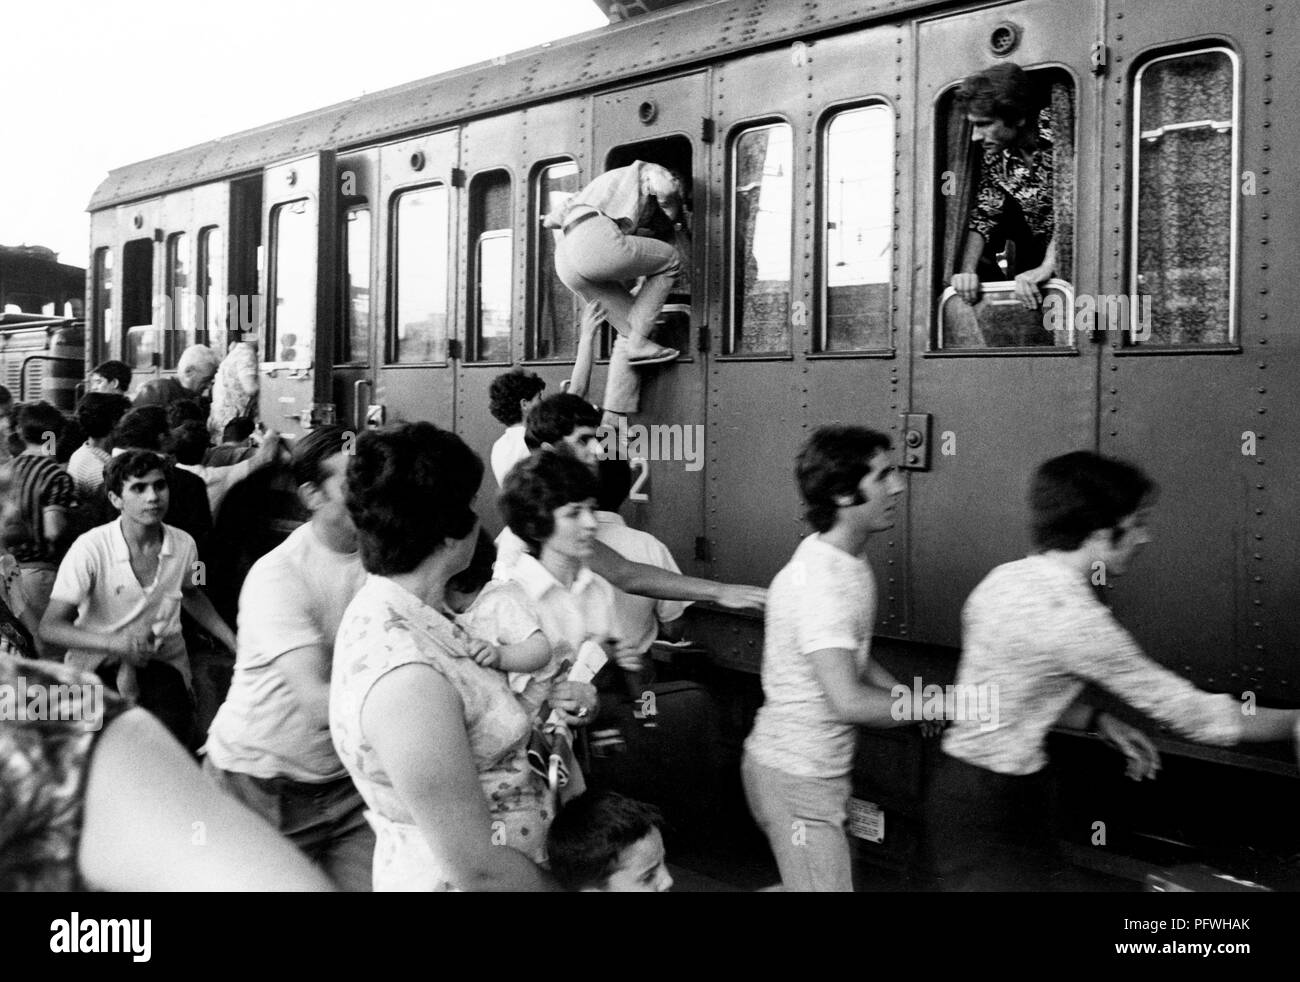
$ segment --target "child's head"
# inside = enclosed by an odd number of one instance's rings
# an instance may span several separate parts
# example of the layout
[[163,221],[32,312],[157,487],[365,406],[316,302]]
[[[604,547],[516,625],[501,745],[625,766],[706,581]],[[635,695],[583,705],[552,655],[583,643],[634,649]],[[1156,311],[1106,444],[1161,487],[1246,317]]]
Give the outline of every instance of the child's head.
[[565,889],[576,891],[616,892],[667,892],[674,882],[667,870],[661,829],[663,818],[653,807],[612,792],[590,792],[569,803],[556,818],[549,831],[548,848],[551,872]]

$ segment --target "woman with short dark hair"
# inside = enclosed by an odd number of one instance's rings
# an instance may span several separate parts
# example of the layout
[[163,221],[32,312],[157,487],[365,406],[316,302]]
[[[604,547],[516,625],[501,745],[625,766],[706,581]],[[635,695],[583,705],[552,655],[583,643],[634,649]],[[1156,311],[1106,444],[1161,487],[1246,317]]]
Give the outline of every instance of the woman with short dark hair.
[[362,434],[348,469],[346,504],[357,527],[362,563],[370,576],[345,613],[337,637],[330,695],[330,724],[335,747],[370,810],[377,837],[374,870],[374,890],[533,890],[554,888],[539,865],[551,816],[544,783],[531,771],[526,758],[530,721],[501,674],[474,663],[468,635],[455,626],[444,604],[448,580],[468,566],[477,539],[478,519],[472,507],[483,473],[483,463],[458,436],[425,422]]

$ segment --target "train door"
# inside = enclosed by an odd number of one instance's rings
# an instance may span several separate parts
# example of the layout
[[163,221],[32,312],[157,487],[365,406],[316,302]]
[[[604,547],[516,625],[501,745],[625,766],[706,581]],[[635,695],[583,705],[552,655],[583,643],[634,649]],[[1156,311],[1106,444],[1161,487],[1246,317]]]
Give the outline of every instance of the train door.
[[330,387],[337,309],[335,293],[338,213],[334,153],[325,152],[267,168],[263,177],[262,222],[268,248],[260,279],[262,341],[261,418],[268,427],[296,437],[312,425],[333,421]]
[[337,161],[340,216],[339,227],[337,303],[339,311],[339,322],[332,353],[333,375],[332,397],[339,422],[357,432],[367,427],[367,416],[375,402],[376,345],[383,339],[377,336],[375,274],[378,248],[375,221],[378,205],[379,150],[372,149],[341,155]]
[[[930,256],[917,256],[909,365],[911,387],[902,464],[913,469],[909,490],[910,557],[907,637],[952,646],[960,644],[960,611],[969,592],[994,566],[1024,556],[1030,548],[1026,494],[1033,469],[1046,458],[1096,445],[1099,340],[1082,315],[1097,292],[1097,223],[1074,219],[1098,214],[1097,97],[1092,71],[1098,12],[1092,5],[1029,0],[920,22],[917,29],[915,240]],[[956,85],[966,76],[1005,60],[1027,69],[1040,107],[1035,175],[1055,174],[1048,206],[1034,214],[1052,216],[1058,257],[1055,278],[1045,286],[1043,307],[1030,311],[1018,302],[1011,287],[997,287],[1013,258],[1005,252],[981,271],[983,296],[974,307],[954,294],[949,284],[965,250],[976,204],[972,134],[965,115],[952,102]],[[987,240],[993,244],[1000,232],[990,229]]]
[[459,131],[451,130],[383,146],[378,151],[379,178],[375,230],[382,289],[374,292],[375,319],[379,332],[374,349],[373,391],[365,420],[372,426],[387,422],[427,420],[452,430],[455,418],[455,360],[460,357],[461,340],[455,288],[456,238],[462,177],[458,169]]
[[1278,399],[1275,373],[1294,363],[1298,346],[1287,315],[1297,292],[1282,243],[1296,226],[1295,202],[1285,191],[1297,168],[1274,148],[1295,146],[1294,128],[1285,133],[1271,57],[1295,45],[1296,18],[1265,5],[1233,28],[1194,4],[1181,5],[1174,44],[1163,7],[1125,3],[1114,11],[1107,31],[1114,56],[1106,78],[1106,160],[1105,213],[1116,235],[1115,248],[1103,251],[1106,292],[1125,302],[1112,304],[1102,363],[1101,450],[1136,461],[1162,485],[1149,545],[1134,565],[1142,586],[1115,592],[1116,610],[1150,654],[1205,688],[1293,702],[1300,609],[1295,603],[1294,558],[1300,554],[1300,533],[1286,513],[1298,472],[1300,413],[1289,395]]
[[[693,208],[692,249],[653,336],[657,342],[680,349],[678,361],[641,371],[640,413],[627,417],[626,450],[635,472],[628,514],[634,524],[654,531],[689,572],[703,528],[704,469],[706,453],[706,364],[699,347],[701,334],[706,338],[707,293],[703,273],[707,267],[707,231],[712,203],[707,195],[712,124],[708,117],[708,75],[698,73],[596,96],[592,104],[593,137],[592,160],[608,170],[640,160],[660,164],[683,176]],[[606,375],[599,370],[593,379],[592,400],[600,400]]]
[[[459,240],[465,243],[458,263],[458,295],[463,297],[463,352],[457,363],[455,430],[488,464],[493,444],[501,436],[502,426],[490,413],[489,391],[493,381],[523,355],[525,309],[523,263],[527,240],[528,186],[524,152],[537,136],[532,117],[550,106],[469,122],[462,131],[461,163],[466,176],[466,207],[462,210]],[[478,511],[490,529],[496,530],[501,523],[492,502],[498,486],[490,471],[485,474]],[[573,120],[577,114],[572,105],[566,107],[565,117]]]

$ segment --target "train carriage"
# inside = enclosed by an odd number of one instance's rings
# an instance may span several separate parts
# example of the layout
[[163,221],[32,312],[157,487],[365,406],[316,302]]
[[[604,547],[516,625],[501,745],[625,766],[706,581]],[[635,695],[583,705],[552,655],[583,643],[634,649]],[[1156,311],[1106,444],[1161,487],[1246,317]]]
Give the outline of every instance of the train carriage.
[[[909,479],[905,518],[871,547],[881,589],[876,648],[901,676],[947,682],[956,663],[962,601],[990,569],[1029,550],[1024,491],[1038,461],[1084,447],[1136,460],[1163,485],[1155,543],[1123,587],[1097,582],[1149,654],[1203,687],[1273,704],[1296,704],[1300,533],[1285,491],[1300,479],[1300,406],[1282,396],[1300,377],[1300,343],[1286,320],[1300,285],[1284,271],[1296,224],[1297,120],[1280,110],[1281,84],[1300,52],[1300,11],[1288,4],[1247,0],[1232,17],[1192,0],[969,3],[916,0],[808,5],[722,0],[680,6],[113,171],[92,197],[88,359],[122,358],[143,378],[172,370],[184,345],[203,340],[220,350],[247,333],[260,339],[262,420],[291,435],[330,419],[358,428],[417,418],[455,429],[485,457],[499,429],[486,411],[490,380],[513,364],[529,366],[556,391],[574,361],[578,309],[553,273],[554,241],[539,216],[607,168],[640,159],[667,164],[689,178],[694,215],[693,249],[671,338],[680,360],[647,376],[636,424],[661,427],[640,465],[633,520],[668,543],[686,573],[765,585],[806,533],[790,471],[795,451],[812,427],[839,419],[889,430]],[[1057,222],[1069,247],[1044,309],[1057,319],[1025,326],[1003,292],[989,289],[972,322],[946,291],[962,209],[968,139],[951,97],[963,76],[1004,59],[1023,65],[1059,109]],[[1248,804],[1219,797],[1205,809],[1205,783],[1296,802],[1296,770],[1280,751],[1209,751],[1163,740],[1172,762],[1158,792],[1121,793],[1088,744],[1065,746],[1066,785],[1093,789],[1066,836],[1086,845],[1102,801],[1127,855],[1086,861],[1128,872],[1132,855],[1214,858],[1268,879],[1300,848],[1285,828],[1260,828]],[[914,818],[928,748],[907,735],[866,739],[857,781],[864,826],[894,813],[883,842],[864,842],[862,857],[909,871],[920,863]],[[718,610],[694,610],[691,624],[742,734],[761,654],[761,618]],[[687,460],[687,433],[704,435],[697,461]],[[599,358],[592,391],[599,393],[608,359]]]

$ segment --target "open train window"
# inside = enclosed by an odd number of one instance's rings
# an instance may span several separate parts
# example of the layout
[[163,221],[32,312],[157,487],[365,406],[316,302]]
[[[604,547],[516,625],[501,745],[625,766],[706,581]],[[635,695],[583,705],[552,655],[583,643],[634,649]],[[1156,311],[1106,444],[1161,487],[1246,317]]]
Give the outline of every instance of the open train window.
[[93,263],[93,295],[94,301],[93,320],[92,357],[100,362],[114,353],[112,343],[113,267],[113,257],[111,248],[103,247],[95,251]]
[[577,164],[570,160],[562,160],[543,165],[535,171],[532,182],[531,199],[532,233],[536,236],[531,273],[531,328],[527,346],[527,357],[531,359],[570,359],[575,358],[577,346],[577,310],[573,296],[555,272],[555,252],[561,233],[544,227],[540,220],[581,189]]
[[478,362],[510,362],[510,333],[512,309],[513,237],[511,214],[511,178],[505,170],[495,170],[476,175],[470,183],[469,240],[471,244],[469,281],[473,288],[472,326],[469,332],[467,360]]
[[154,368],[156,354],[160,354],[158,347],[158,333],[152,321],[153,248],[154,244],[150,238],[127,241],[123,248],[121,312],[125,343],[124,360],[135,370],[143,371]]
[[818,351],[830,353],[883,350],[891,348],[891,293],[893,254],[894,150],[894,111],[882,102],[835,111],[822,127],[822,194],[820,200],[820,290]]
[[[975,101],[969,106],[958,97],[960,81],[944,92],[937,103],[936,213],[938,218],[934,350],[1073,350],[1076,345],[1073,290],[1074,194],[1076,175],[1075,87],[1073,78],[1062,69],[1028,70],[1030,107],[1022,120],[1005,121]],[[1036,310],[1017,299],[1015,281],[1018,274],[1040,274],[1047,266],[1053,271],[1038,282],[1042,303]],[[968,289],[961,277],[979,279],[974,303],[958,291]]]
[[447,357],[447,339],[449,203],[446,185],[434,185],[400,193],[392,210],[394,225],[392,235],[393,301],[391,305],[390,364],[444,363]]
[[1134,75],[1133,167],[1129,344],[1140,345],[1235,344],[1237,336],[1235,307],[1239,169],[1237,99],[1239,67],[1235,53],[1221,47],[1152,57]]
[[217,226],[208,226],[201,229],[198,235],[198,248],[196,294],[202,301],[197,311],[196,326],[198,332],[197,343],[213,345],[224,352],[225,334],[224,328],[227,305],[221,292],[222,284],[221,266],[224,260],[224,238],[221,228]]
[[793,144],[791,127],[783,122],[745,128],[732,142],[730,166],[730,220],[729,235],[731,328],[727,346],[727,354],[748,355],[788,354],[790,350],[793,214]]
[[346,210],[342,224],[343,245],[340,254],[343,263],[342,278],[342,310],[344,323],[336,338],[335,364],[368,365],[371,305],[371,212],[369,207],[354,207]]
[[270,282],[272,299],[269,312],[270,334],[264,359],[270,363],[304,365],[313,362],[315,286],[314,276],[315,226],[304,198],[276,205],[270,216],[271,246]]

